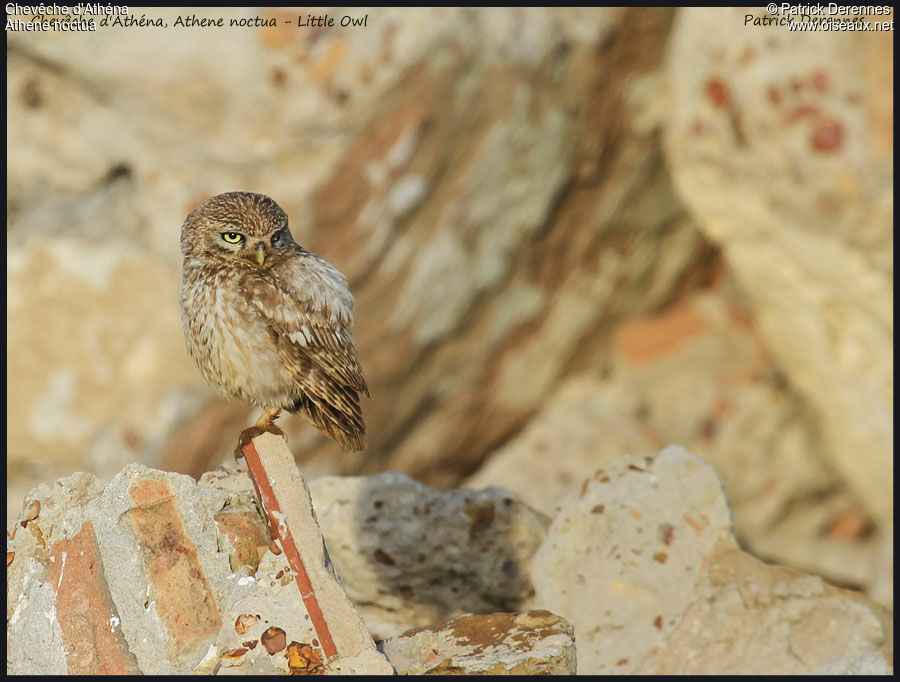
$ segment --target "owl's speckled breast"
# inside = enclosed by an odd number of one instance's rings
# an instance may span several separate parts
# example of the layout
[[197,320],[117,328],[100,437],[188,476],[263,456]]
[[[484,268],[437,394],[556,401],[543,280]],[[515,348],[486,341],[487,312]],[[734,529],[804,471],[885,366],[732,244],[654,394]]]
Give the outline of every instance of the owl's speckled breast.
[[[208,382],[226,397],[241,399],[260,406],[275,405],[287,407],[297,398],[300,392],[295,382],[283,365],[276,349],[269,340],[266,324],[255,311],[249,307],[239,288],[242,272],[238,271],[186,265],[182,289],[182,316],[188,348]],[[190,267],[205,271],[187,277]]]

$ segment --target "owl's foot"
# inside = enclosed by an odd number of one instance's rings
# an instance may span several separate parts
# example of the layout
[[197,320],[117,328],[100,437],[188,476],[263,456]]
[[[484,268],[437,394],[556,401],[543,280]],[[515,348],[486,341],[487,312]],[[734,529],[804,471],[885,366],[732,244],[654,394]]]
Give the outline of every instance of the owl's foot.
[[237,460],[243,457],[243,448],[254,438],[266,432],[272,433],[277,436],[284,437],[284,432],[274,424],[274,420],[280,413],[280,408],[270,408],[266,407],[255,425],[242,431],[239,437],[239,443],[235,450],[234,455]]
[[257,421],[255,426],[264,430],[268,430],[268,428],[274,426],[273,422],[279,415],[281,411],[281,407],[265,407]]
[[285,435],[281,429],[272,423],[264,427],[256,426],[250,427],[242,431],[239,437],[239,441],[238,445],[235,449],[234,454],[235,458],[239,459],[244,456],[243,452],[243,448],[255,438],[263,433],[268,432],[281,437]]
[[254,438],[266,432],[272,433],[277,436],[284,437],[284,432],[274,424],[271,423],[264,427],[256,426],[247,428],[240,433],[238,446],[235,449],[234,453],[235,459],[239,459],[244,456],[243,449]]

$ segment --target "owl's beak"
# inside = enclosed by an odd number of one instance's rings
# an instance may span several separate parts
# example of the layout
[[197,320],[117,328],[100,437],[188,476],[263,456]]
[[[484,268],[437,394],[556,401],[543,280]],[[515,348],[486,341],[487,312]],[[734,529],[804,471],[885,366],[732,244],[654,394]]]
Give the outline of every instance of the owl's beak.
[[257,244],[256,253],[256,258],[259,265],[261,267],[264,265],[266,256],[265,245],[261,242]]

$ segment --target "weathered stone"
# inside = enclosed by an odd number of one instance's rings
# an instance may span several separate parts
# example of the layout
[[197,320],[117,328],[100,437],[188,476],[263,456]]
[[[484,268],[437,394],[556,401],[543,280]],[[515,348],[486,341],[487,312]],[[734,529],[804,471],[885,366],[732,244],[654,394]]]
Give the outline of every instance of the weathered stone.
[[817,574],[837,584],[862,585],[871,583],[877,549],[868,514],[827,464],[821,438],[810,410],[770,363],[746,309],[726,285],[690,296],[659,314],[625,321],[614,331],[615,349],[606,378],[581,376],[568,381],[547,399],[547,404],[514,439],[494,453],[484,466],[466,481],[471,488],[497,484],[516,492],[531,506],[551,515],[557,502],[596,470],[623,453],[655,452],[663,442],[677,442],[713,465],[722,479],[735,519],[735,530],[745,549],[767,560]]
[[811,673],[813,675],[893,675],[893,665],[888,663],[883,655],[876,653],[866,653],[861,655],[843,657],[822,666]]
[[730,512],[718,477],[708,463],[673,445],[656,455],[624,457],[597,471],[578,491],[565,499],[533,561],[535,592],[531,607],[551,609],[575,626],[580,674],[666,673],[671,674],[769,674],[810,672],[839,656],[876,651],[886,642],[885,628],[875,607],[857,594],[827,586],[820,578],[761,563],[738,549],[732,535]]
[[867,593],[873,600],[892,611],[893,611],[893,523],[885,529],[882,536],[877,539],[876,549],[867,586]]
[[572,675],[576,673],[575,642],[572,626],[562,619],[547,611],[530,611],[523,613],[498,613],[487,615],[463,615],[426,627],[418,628],[382,641],[380,647],[399,674],[457,675],[461,674],[484,675],[532,675],[543,674]]
[[763,563],[740,550],[731,541],[723,540],[706,558],[708,565],[693,588],[690,603],[676,622],[666,623],[664,638],[650,650],[633,670],[645,674],[808,674],[836,658],[869,654],[883,655],[882,647],[889,646],[885,625],[877,608],[856,593],[832,587],[818,577]]
[[[694,8],[680,11],[671,36],[667,78],[672,103],[665,127],[666,148],[674,182],[705,234],[721,247],[729,267],[751,306],[767,349],[819,419],[825,455],[880,525],[892,520],[893,499],[892,312],[893,175],[892,168],[892,75],[886,64],[891,63],[893,44],[890,32],[789,32],[746,29],[743,8]],[[749,15],[768,16],[761,7]]]
[[639,420],[619,402],[621,395],[617,386],[587,377],[579,377],[566,382],[548,401],[546,408],[531,419],[521,434],[493,453],[484,466],[466,480],[466,486],[473,488],[495,485],[513,491],[532,507],[551,517],[559,501],[575,489],[599,467],[621,456],[622,452],[650,452],[656,449],[655,438],[647,434]]
[[672,446],[657,456],[621,458],[597,472],[564,501],[533,561],[533,577],[536,593],[531,605],[558,613],[575,627],[578,645],[578,667],[581,674],[627,673],[633,671],[645,654],[680,617],[693,595],[686,587],[696,581],[703,569],[703,560],[718,540],[731,534],[731,518],[717,475],[705,462]]
[[374,636],[381,638],[465,612],[487,613],[518,608],[533,592],[529,574],[531,557],[543,537],[546,521],[511,493],[501,489],[436,491],[401,474],[391,472],[368,477],[323,477],[309,483],[317,516],[332,559],[342,578],[345,591],[361,609]]
[[[181,10],[158,8],[170,28],[8,34],[8,116],[8,511],[37,484],[83,469],[107,479],[134,461],[200,475],[232,451],[236,434],[254,420],[250,407],[213,398],[184,351],[178,317],[178,228],[188,210],[208,194],[239,188],[268,192],[288,210],[296,238],[346,271],[357,299],[357,338],[373,398],[363,402],[371,443],[365,456],[346,457],[297,417],[280,420],[306,475],[402,470],[432,485],[456,486],[502,444],[506,455],[572,428],[557,468],[549,457],[509,481],[526,501],[548,511],[591,459],[679,442],[717,467],[728,490],[742,543],[753,552],[849,584],[867,584],[880,604],[892,603],[892,552],[877,546],[892,520],[892,211],[893,76],[891,34],[745,30],[741,9],[461,8],[372,10],[367,30],[296,29],[296,17],[275,9],[276,29],[226,28],[186,32],[172,25]],[[89,518],[74,513],[51,543],[44,509],[37,523],[26,523],[8,554],[9,580],[30,590],[30,601],[9,601],[16,628],[38,626],[22,615],[55,602],[46,578],[54,541],[73,541]],[[693,297],[698,285],[716,295],[735,286],[746,300],[750,324],[719,323],[733,311]],[[217,550],[236,566],[252,566],[258,536],[237,547],[220,527]],[[609,375],[580,400],[559,390],[569,377]],[[553,406],[556,399],[607,426],[582,427]],[[399,565],[389,550],[369,546],[383,578]],[[257,9],[197,9],[196,16],[245,19]],[[513,596],[493,605],[479,595],[467,610],[519,609]],[[58,648],[41,661],[64,672],[66,655]],[[64,631],[39,629],[43,642],[61,644]],[[836,503],[849,483],[855,499],[849,512]],[[447,616],[442,595],[422,618]],[[486,524],[487,508],[474,507],[466,518]],[[833,535],[842,517],[857,534]]]

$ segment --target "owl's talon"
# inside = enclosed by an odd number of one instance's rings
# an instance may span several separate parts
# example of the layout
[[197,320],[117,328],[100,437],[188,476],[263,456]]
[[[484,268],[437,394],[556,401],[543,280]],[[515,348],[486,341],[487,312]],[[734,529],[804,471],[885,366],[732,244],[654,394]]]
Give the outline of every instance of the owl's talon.
[[272,422],[265,426],[255,426],[247,428],[240,433],[238,446],[235,449],[234,454],[236,460],[244,457],[243,448],[255,438],[263,433],[268,432],[280,437],[284,438],[286,434]]

